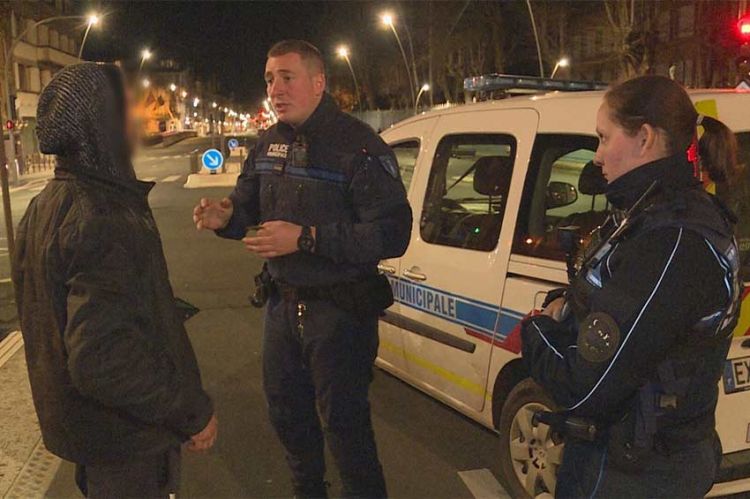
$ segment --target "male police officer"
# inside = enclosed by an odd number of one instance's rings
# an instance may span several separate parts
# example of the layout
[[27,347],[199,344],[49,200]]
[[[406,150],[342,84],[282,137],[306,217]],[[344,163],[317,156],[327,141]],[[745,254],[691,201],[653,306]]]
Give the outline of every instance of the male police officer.
[[[324,63],[318,50],[306,41],[291,40],[280,42],[269,51],[265,75],[267,91],[280,122],[264,134],[248,158],[232,195],[219,202],[203,199],[193,212],[197,228],[213,229],[222,237],[242,239],[248,250],[267,259],[268,275],[258,280],[270,282],[270,299],[266,315],[263,353],[264,384],[271,420],[286,450],[297,497],[326,497],[324,479],[323,430],[340,472],[345,496],[385,497],[386,489],[372,430],[367,393],[378,343],[377,330],[378,314],[393,301],[387,280],[376,272],[378,260],[402,255],[407,247],[411,225],[411,212],[393,152],[369,127],[341,111],[325,91]],[[261,224],[256,236],[245,237],[249,227]]]

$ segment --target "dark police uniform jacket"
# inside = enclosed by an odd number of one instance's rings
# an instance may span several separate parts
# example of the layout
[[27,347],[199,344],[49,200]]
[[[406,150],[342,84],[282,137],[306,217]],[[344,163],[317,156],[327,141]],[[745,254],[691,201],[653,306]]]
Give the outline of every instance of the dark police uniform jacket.
[[714,430],[714,413],[718,395],[717,387],[739,311],[739,290],[737,249],[729,217],[692,176],[691,166],[682,158],[675,156],[644,165],[611,183],[606,195],[615,208],[629,209],[656,180],[656,192],[624,234],[594,268],[580,276],[589,292],[582,298],[574,285],[569,301],[579,300],[584,304],[571,320],[559,323],[546,316],[536,316],[526,322],[523,329],[523,355],[531,374],[566,412],[591,419],[604,426],[613,425],[612,435],[623,433],[624,446],[650,448],[659,443],[672,448],[707,438]]
[[[376,273],[378,260],[402,255],[408,246],[412,219],[411,212],[394,153],[370,127],[340,110],[331,96],[325,93],[319,106],[304,124],[296,128],[279,122],[264,133],[247,159],[234,191],[230,195],[235,210],[226,228],[217,232],[220,236],[237,239],[245,236],[247,227],[275,220],[316,227],[316,242],[314,254],[298,252],[268,260],[268,267],[273,279],[294,286],[322,286],[355,281]],[[293,162],[293,154],[307,156]],[[306,147],[294,146],[295,142],[306,143]]]

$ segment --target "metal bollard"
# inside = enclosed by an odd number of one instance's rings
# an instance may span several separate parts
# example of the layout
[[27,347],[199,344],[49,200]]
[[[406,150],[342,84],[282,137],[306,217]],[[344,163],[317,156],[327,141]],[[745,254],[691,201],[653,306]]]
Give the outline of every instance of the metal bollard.
[[192,153],[190,156],[190,173],[193,174],[199,173],[200,170],[198,161],[198,157],[197,153]]

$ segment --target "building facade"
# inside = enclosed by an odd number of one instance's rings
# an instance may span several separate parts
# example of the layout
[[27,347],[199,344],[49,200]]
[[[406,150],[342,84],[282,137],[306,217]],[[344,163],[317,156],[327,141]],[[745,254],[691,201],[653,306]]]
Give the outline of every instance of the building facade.
[[[35,22],[52,17],[74,15],[71,0],[38,1],[34,2],[14,0],[0,3],[0,26],[5,46],[9,47],[13,41],[22,35],[14,50],[10,68],[10,80],[15,91],[14,107],[16,128],[20,146],[17,156],[28,155],[39,151],[35,132],[37,105],[40,93],[57,71],[67,65],[78,62],[77,54],[85,23],[77,20],[61,20],[34,27]],[[8,119],[6,110],[3,104],[3,116]],[[2,67],[4,69],[6,61],[2,55]],[[5,104],[6,95],[2,95]]]

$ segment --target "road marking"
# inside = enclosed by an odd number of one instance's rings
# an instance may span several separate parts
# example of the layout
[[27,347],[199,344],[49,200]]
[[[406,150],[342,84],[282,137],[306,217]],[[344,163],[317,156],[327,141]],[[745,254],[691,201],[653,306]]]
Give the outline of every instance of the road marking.
[[0,367],[4,365],[23,345],[23,340],[20,331],[12,331],[5,339],[0,342]]
[[457,473],[471,493],[477,499],[488,499],[511,498],[497,481],[491,471],[487,469],[477,469]]
[[144,182],[152,182],[156,181],[156,177],[146,177],[139,179]]
[[182,175],[170,175],[172,176],[168,176],[162,179],[161,182],[172,182],[176,181],[182,177]]

